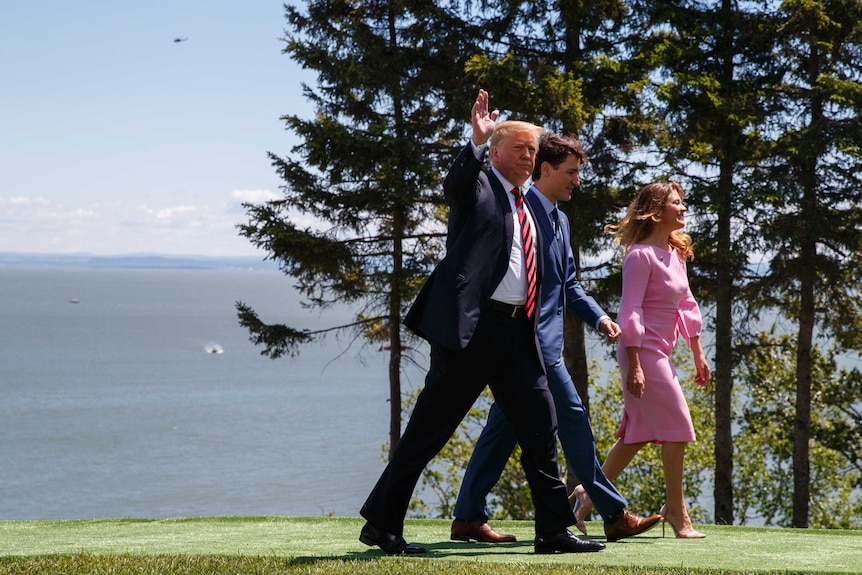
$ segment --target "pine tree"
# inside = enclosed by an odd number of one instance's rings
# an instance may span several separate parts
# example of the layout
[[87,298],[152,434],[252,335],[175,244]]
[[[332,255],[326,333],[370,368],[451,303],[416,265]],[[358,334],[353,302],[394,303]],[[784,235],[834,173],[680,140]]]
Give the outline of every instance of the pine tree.
[[658,140],[667,160],[666,178],[685,181],[686,203],[693,207],[691,221],[686,230],[695,240],[696,256],[692,266],[692,288],[705,310],[714,303],[714,379],[715,403],[714,477],[715,523],[733,524],[733,448],[732,431],[733,373],[738,353],[734,344],[744,327],[744,291],[750,254],[756,250],[758,233],[744,222],[755,199],[746,181],[765,152],[761,129],[771,99],[767,87],[775,84],[777,75],[773,62],[774,19],[759,5],[728,0],[707,3],[682,1],[657,4],[649,54],[660,62],[660,81],[656,94],[658,106],[667,123]]
[[[302,86],[305,95],[316,107],[315,117],[309,120],[289,114],[283,117],[286,127],[302,140],[286,158],[270,152],[270,158],[283,182],[283,197],[260,205],[245,205],[249,221],[238,228],[241,234],[279,263],[283,272],[295,279],[295,285],[310,307],[324,308],[336,302],[352,305],[358,310],[353,323],[315,332],[262,321],[248,304],[237,302],[240,324],[249,330],[252,341],[265,347],[262,353],[273,358],[298,354],[300,345],[333,330],[352,330],[369,341],[381,343],[389,355],[390,421],[389,441],[390,455],[401,434],[401,371],[411,349],[404,343],[412,337],[401,326],[402,315],[442,250],[441,177],[453,157],[465,124],[451,120],[446,107],[465,91],[453,71],[463,68],[463,58],[472,54],[468,35],[458,19],[433,2],[401,0],[314,0],[301,7],[286,5],[285,53],[304,67],[317,72],[317,87]],[[319,223],[300,228],[303,216]]]
[[834,341],[838,351],[859,349],[862,338],[862,302],[858,281],[862,256],[862,136],[862,1],[786,0],[780,12],[784,23],[778,38],[778,63],[786,73],[778,92],[783,107],[772,115],[773,152],[761,183],[764,189],[765,207],[759,218],[763,221],[769,268],[757,284],[761,305],[778,310],[795,323],[795,409],[793,431],[793,504],[792,527],[808,527],[811,492],[810,442],[812,437],[812,391],[816,386],[813,354],[818,336]]

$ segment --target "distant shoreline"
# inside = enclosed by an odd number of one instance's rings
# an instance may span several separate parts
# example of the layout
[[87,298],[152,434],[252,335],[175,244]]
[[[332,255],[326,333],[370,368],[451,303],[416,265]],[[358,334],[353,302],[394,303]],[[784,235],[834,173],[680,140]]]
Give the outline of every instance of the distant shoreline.
[[32,267],[92,269],[160,269],[195,270],[247,270],[251,271],[268,270],[278,270],[278,265],[270,260],[264,260],[262,256],[201,256],[191,255],[183,256],[152,254],[137,254],[105,256],[90,254],[39,254],[0,252],[0,267]]

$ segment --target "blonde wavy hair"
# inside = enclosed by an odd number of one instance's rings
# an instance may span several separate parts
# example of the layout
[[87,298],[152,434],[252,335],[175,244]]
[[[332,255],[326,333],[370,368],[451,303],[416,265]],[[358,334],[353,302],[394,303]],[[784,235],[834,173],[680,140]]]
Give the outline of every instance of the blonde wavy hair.
[[531,133],[535,136],[537,143],[539,138],[544,131],[542,127],[536,125],[528,122],[513,120],[507,120],[496,125],[490,139],[489,144],[492,148],[498,146],[501,141],[513,135],[525,132]]
[[[641,242],[652,232],[654,224],[661,220],[661,212],[665,206],[668,198],[673,191],[677,192],[681,200],[684,199],[684,192],[680,184],[673,182],[656,182],[643,187],[628,206],[626,214],[618,224],[609,224],[604,227],[605,232],[613,236],[616,244],[624,246],[624,254],[628,253],[634,244]],[[671,233],[669,240],[671,247],[675,250],[686,260],[692,260],[694,256],[691,237],[687,234],[676,230]]]

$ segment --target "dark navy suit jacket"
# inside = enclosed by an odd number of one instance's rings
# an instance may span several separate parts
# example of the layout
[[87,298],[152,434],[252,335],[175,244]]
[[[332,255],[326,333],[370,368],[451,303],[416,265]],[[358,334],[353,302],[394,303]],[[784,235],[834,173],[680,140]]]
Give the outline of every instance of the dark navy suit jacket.
[[[456,159],[444,181],[444,193],[449,208],[447,253],[430,275],[404,319],[404,324],[418,335],[430,342],[452,350],[464,349],[471,340],[481,313],[487,307],[490,297],[506,273],[513,241],[514,225],[511,205],[502,184],[492,171],[483,172],[482,162],[475,157],[469,142]],[[537,231],[537,254],[542,250],[542,234]],[[540,285],[543,272],[541,258],[537,258]]]
[[564,327],[564,310],[568,308],[590,326],[595,327],[600,317],[606,314],[591,296],[587,295],[577,278],[577,272],[569,240],[570,235],[568,218],[558,209],[560,223],[559,240],[555,242],[553,224],[539,196],[540,192],[532,186],[525,196],[531,208],[545,244],[550,245],[550,249],[543,249],[544,269],[540,291],[540,310],[538,316],[537,334],[541,344],[542,356],[546,364],[552,365],[562,356]]

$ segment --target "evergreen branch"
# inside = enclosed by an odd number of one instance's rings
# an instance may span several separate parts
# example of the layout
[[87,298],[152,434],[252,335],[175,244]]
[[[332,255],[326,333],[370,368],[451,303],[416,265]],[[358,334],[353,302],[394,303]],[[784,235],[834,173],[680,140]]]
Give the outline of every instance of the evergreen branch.
[[262,321],[254,310],[244,302],[235,302],[240,325],[249,331],[249,340],[257,346],[264,346],[261,354],[275,360],[285,355],[296,357],[299,353],[299,345],[313,341],[318,337],[333,332],[363,327],[388,319],[387,316],[366,317],[354,322],[316,330],[298,330],[282,324],[268,324]]

